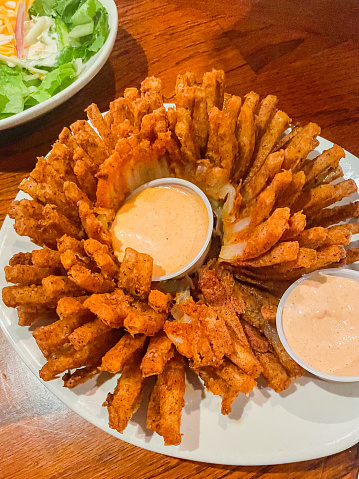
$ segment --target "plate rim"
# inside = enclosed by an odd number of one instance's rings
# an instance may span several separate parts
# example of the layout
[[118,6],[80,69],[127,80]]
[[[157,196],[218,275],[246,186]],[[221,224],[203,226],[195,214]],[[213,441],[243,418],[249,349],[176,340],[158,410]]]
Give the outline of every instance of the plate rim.
[[[132,436],[126,437],[126,432],[122,435],[109,427],[107,421],[105,427],[97,422],[95,414],[86,409],[81,409],[81,402],[71,402],[69,391],[62,387],[62,380],[58,379],[48,382],[43,381],[38,374],[38,369],[34,363],[27,358],[25,350],[15,340],[10,333],[6,320],[11,323],[11,312],[16,313],[12,308],[7,308],[0,299],[0,326],[5,336],[15,351],[30,370],[41,383],[64,404],[88,422],[117,438],[125,442],[143,449],[173,457],[189,460],[221,465],[246,466],[261,466],[313,460],[340,452],[356,444],[359,440],[359,415],[356,428],[339,441],[334,441],[330,444],[322,444],[311,445],[310,450],[297,450],[288,454],[283,450],[276,450],[263,456],[263,452],[247,454],[247,459],[240,454],[229,461],[220,457],[213,458],[206,455],[206,451],[202,451],[200,447],[194,450],[181,450],[175,446],[157,446],[156,442],[152,444],[143,440],[143,438]],[[10,231],[13,232],[13,222],[7,214],[0,231],[0,252],[2,252]],[[320,145],[318,146],[319,151],[332,147],[333,143],[319,136]],[[350,156],[359,161],[355,155],[345,151],[346,156]],[[26,237],[30,247],[38,248]],[[27,196],[19,192],[15,199]],[[216,401],[217,397],[210,395],[210,401]],[[0,277],[0,284],[9,284]],[[3,265],[10,258],[5,257]],[[23,330],[24,328],[17,325],[12,325]],[[34,347],[37,347],[33,338]],[[29,337],[33,337],[30,332]]]

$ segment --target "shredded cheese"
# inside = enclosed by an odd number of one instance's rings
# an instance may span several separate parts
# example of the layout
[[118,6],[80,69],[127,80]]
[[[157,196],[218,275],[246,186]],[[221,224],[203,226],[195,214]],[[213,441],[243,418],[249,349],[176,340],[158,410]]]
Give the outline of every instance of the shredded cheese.
[[[0,0],[0,54],[7,57],[17,57],[15,35],[16,19],[19,6],[24,0]],[[33,0],[25,0],[26,6],[26,12],[31,5]],[[7,39],[7,42],[4,41]]]

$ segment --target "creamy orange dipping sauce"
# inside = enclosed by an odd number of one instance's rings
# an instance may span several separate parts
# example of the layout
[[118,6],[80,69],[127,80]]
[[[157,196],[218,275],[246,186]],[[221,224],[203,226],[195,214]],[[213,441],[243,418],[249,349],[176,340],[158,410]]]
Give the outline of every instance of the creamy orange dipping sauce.
[[187,189],[173,186],[159,186],[144,189],[129,200],[120,208],[111,229],[115,254],[122,261],[126,247],[131,247],[139,252],[149,254],[154,260],[153,276],[159,276],[174,273],[188,264],[200,251],[206,239],[208,228],[208,213],[205,205],[201,198]]
[[284,306],[282,319],[284,335],[290,347],[305,363],[322,372],[340,376],[359,376],[359,282],[343,277],[319,274],[299,284],[289,295]]

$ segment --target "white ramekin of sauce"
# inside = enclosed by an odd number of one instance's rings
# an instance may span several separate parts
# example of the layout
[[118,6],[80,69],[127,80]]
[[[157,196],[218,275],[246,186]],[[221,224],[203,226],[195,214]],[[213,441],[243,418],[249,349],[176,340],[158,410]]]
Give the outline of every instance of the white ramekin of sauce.
[[313,272],[302,277],[290,286],[281,299],[277,311],[276,323],[279,336],[283,345],[291,357],[300,365],[309,372],[325,380],[341,382],[352,382],[359,381],[359,271],[345,268],[333,268]]
[[130,247],[140,252],[149,254],[154,259],[153,281],[163,281],[181,277],[192,272],[203,263],[209,250],[213,228],[213,212],[209,201],[204,193],[196,186],[190,182],[175,178],[163,178],[151,181],[134,190],[117,213],[111,229],[115,254],[118,259],[122,261],[126,247]]

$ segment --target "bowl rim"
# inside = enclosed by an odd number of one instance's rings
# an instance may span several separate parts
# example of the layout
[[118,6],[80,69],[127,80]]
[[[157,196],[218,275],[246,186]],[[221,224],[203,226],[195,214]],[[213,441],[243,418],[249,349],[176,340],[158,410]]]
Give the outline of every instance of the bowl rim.
[[109,34],[104,44],[98,52],[84,64],[85,68],[80,74],[78,78],[66,88],[50,98],[21,112],[0,120],[0,131],[15,127],[32,120],[52,110],[66,101],[76,94],[90,82],[94,78],[104,65],[109,57],[114,45],[117,36],[118,24],[118,13],[116,4],[114,0],[99,0],[108,12],[108,16]]
[[352,382],[359,382],[359,375],[355,376],[340,376],[323,372],[309,365],[304,361],[292,350],[287,341],[284,333],[282,321],[283,309],[289,295],[300,283],[321,273],[333,276],[345,277],[359,282],[359,271],[346,267],[340,268],[329,268],[320,270],[316,270],[310,273],[304,275],[292,284],[285,292],[279,302],[276,315],[276,324],[279,337],[282,344],[286,351],[292,358],[295,361],[304,369],[310,373],[326,381],[347,383]]
[[189,181],[178,178],[165,177],[153,180],[142,185],[135,189],[125,200],[124,204],[135,195],[147,188],[151,188],[159,186],[177,186],[180,188],[189,190],[195,193],[203,202],[206,208],[208,217],[208,227],[206,237],[200,250],[194,258],[180,269],[172,273],[160,276],[152,276],[152,282],[161,282],[185,276],[194,266],[200,266],[199,263],[204,261],[208,251],[213,231],[213,211],[210,203],[207,197],[199,187]]

